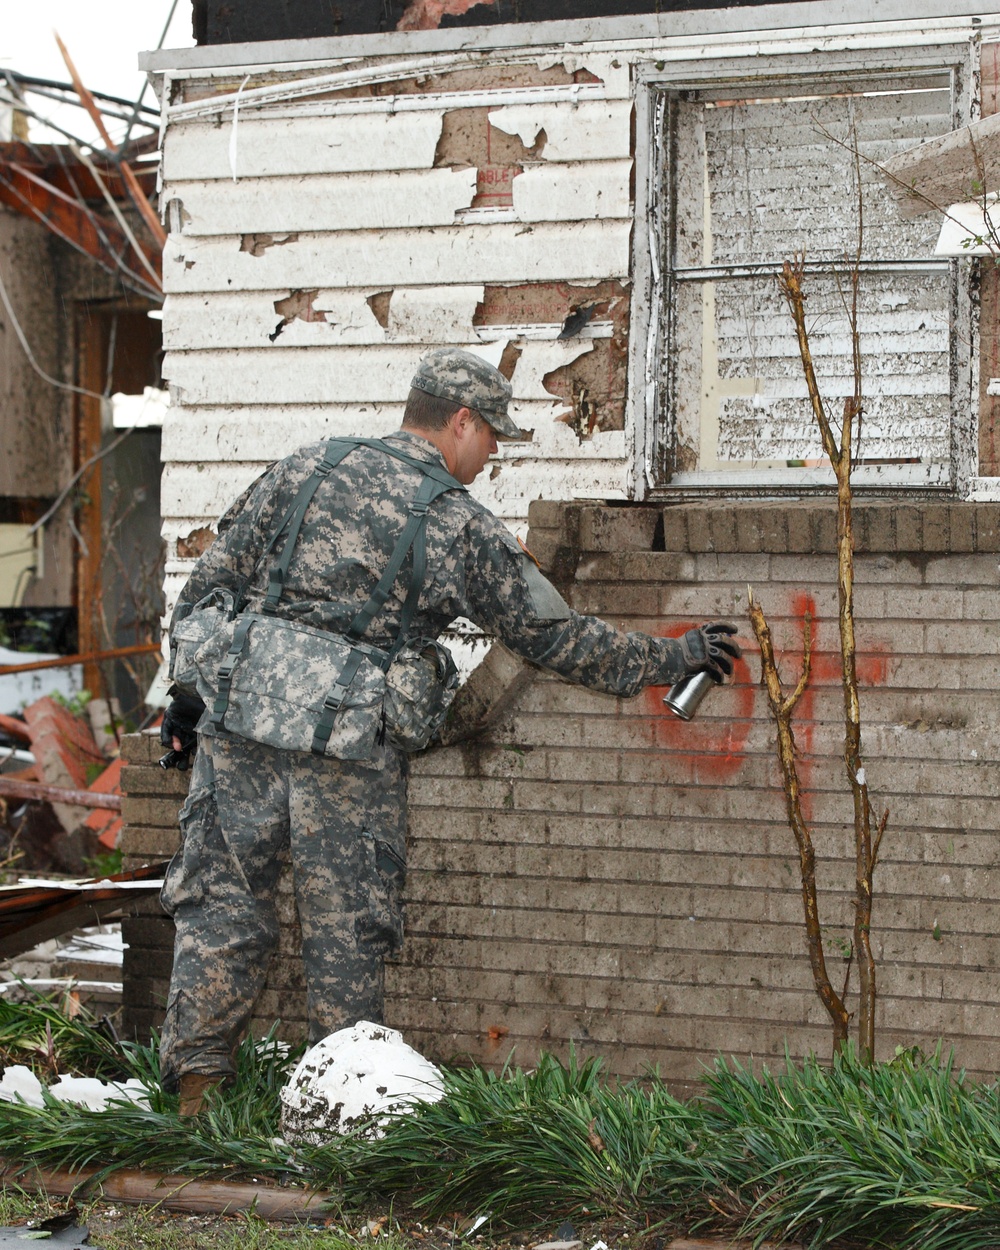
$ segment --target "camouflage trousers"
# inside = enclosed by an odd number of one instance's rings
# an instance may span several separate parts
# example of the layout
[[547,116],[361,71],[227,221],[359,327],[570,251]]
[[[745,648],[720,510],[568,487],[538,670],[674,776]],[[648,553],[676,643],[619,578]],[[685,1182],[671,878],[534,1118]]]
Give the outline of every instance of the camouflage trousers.
[[280,750],[231,736],[201,737],[193,766],[189,795],[180,813],[182,845],[167,869],[161,900],[176,925],[174,963],[161,1042],[161,1062],[165,1088],[176,1088],[181,1073],[232,1073],[234,1053],[265,982],[269,960],[278,943],[277,888],[283,862],[290,859],[302,939],[311,1043],[362,1018],[381,1022],[383,1010],[383,957],[398,950],[402,940],[401,892],[405,874],[405,757],[389,748],[373,764],[335,760]]

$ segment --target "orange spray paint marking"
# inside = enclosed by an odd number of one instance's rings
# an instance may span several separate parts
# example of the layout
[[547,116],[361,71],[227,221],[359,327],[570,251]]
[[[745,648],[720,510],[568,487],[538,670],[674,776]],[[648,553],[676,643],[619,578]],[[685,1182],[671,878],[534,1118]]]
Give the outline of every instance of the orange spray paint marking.
[[[679,719],[663,705],[669,686],[650,686],[644,692],[647,710],[656,717],[655,732],[657,745],[669,752],[694,781],[707,783],[727,781],[739,771],[744,758],[746,742],[751,728],[756,689],[751,677],[746,658],[736,662],[731,685],[735,689],[737,700],[737,713],[725,722],[705,719],[686,722]],[[663,637],[678,638],[701,621],[673,625],[659,634]],[[747,640],[739,639],[740,645],[746,650]]]

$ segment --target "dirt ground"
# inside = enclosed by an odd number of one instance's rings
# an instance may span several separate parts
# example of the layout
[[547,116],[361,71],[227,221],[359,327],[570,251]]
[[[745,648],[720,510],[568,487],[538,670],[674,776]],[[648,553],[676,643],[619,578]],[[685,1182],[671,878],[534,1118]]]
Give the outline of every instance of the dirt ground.
[[88,1227],[89,1241],[65,1242],[54,1236],[53,1245],[85,1245],[97,1250],[390,1250],[533,1250],[544,1246],[550,1250],[689,1250],[729,1250],[735,1244],[727,1240],[689,1239],[665,1228],[649,1229],[620,1220],[575,1226],[565,1223],[515,1230],[482,1225],[481,1230],[470,1228],[470,1221],[460,1214],[445,1222],[430,1222],[386,1212],[365,1216],[314,1218],[305,1224],[268,1223],[250,1214],[231,1215],[171,1213],[160,1207],[138,1207],[99,1201],[73,1208],[67,1199],[49,1199],[9,1188],[0,1191],[0,1225],[8,1226],[38,1222],[54,1216],[69,1215],[68,1224]]

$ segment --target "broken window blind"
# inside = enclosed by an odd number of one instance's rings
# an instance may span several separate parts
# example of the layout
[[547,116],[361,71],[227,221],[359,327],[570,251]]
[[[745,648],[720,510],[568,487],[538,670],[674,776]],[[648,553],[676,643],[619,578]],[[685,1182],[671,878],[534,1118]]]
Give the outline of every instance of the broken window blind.
[[948,81],[923,81],[891,91],[858,91],[748,99],[688,98],[674,107],[674,186],[670,279],[674,302],[665,398],[673,431],[675,479],[738,472],[767,479],[826,464],[809,404],[793,324],[775,279],[783,261],[802,251],[810,268],[805,286],[814,362],[829,414],[837,418],[853,388],[848,264],[859,247],[859,181],[862,211],[859,323],[865,402],[859,460],[899,469],[887,479],[919,485],[947,478],[951,435],[952,276],[948,262],[932,258],[939,224],[935,216],[903,221],[873,163],[952,126],[952,100]]

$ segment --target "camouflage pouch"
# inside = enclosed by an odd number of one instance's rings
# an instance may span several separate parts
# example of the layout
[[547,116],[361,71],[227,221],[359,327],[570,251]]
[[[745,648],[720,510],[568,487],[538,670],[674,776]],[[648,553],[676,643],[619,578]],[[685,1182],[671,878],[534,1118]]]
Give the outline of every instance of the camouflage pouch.
[[459,685],[458,673],[451,653],[437,641],[427,638],[414,640],[401,648],[386,673],[385,712],[387,738],[391,745],[405,752],[416,752],[426,747],[445,719]]
[[169,676],[182,693],[195,694],[207,699],[206,689],[196,658],[199,649],[217,629],[234,615],[234,597],[229,591],[216,589],[197,602],[188,614],[174,625],[170,633],[171,650]]
[[379,661],[387,659],[383,652],[335,634],[275,616],[244,613],[222,623],[202,642],[195,659],[200,674],[199,691],[212,709],[211,723],[217,728],[273,747],[353,760],[370,760],[381,736],[386,680]]

